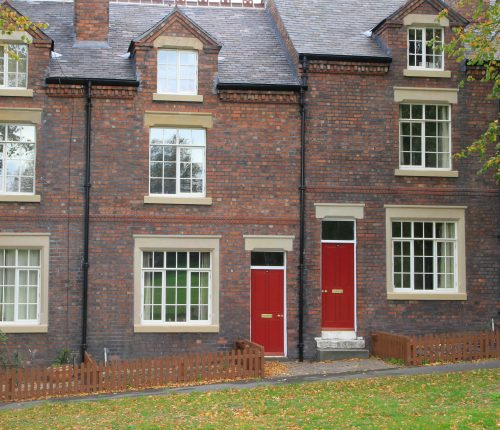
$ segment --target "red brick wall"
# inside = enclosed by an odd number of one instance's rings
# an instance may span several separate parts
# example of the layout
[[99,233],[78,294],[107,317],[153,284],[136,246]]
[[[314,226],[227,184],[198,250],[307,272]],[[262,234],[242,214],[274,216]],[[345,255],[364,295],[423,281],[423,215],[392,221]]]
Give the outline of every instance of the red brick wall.
[[108,40],[109,24],[109,0],[74,0],[74,24],[76,40],[79,41],[99,41],[104,42]]
[[[357,310],[359,334],[366,337],[373,331],[380,330],[421,333],[434,331],[488,329],[492,317],[497,319],[500,249],[498,239],[499,225],[494,215],[500,211],[497,187],[491,177],[476,176],[481,163],[475,158],[453,162],[453,168],[459,170],[459,178],[396,177],[393,171],[398,168],[398,130],[399,106],[394,101],[393,87],[458,88],[459,83],[465,76],[462,66],[451,60],[446,60],[446,69],[452,72],[452,79],[403,77],[403,70],[406,66],[406,27],[387,26],[382,35],[392,53],[393,61],[387,75],[310,73],[307,97],[307,198],[306,261],[306,354],[312,356],[316,346],[313,338],[321,332],[321,269],[320,260],[321,221],[315,218],[314,203],[366,203],[365,218],[357,222]],[[420,205],[466,205],[467,287],[468,300],[463,302],[443,301],[387,301],[386,290],[385,204]],[[458,151],[473,140],[497,114],[497,104],[486,99],[490,87],[480,83],[468,83],[459,93],[459,103],[451,108],[453,153]],[[412,13],[431,13],[425,8]],[[447,28],[445,38],[452,36]]]

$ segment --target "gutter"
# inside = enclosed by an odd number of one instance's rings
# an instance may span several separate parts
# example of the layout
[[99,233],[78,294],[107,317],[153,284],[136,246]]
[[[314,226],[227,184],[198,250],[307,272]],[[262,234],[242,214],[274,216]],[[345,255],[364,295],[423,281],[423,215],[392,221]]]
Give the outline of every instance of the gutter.
[[297,84],[284,85],[266,84],[259,84],[237,83],[217,83],[217,89],[222,90],[244,90],[267,91],[288,91],[299,92],[301,88],[301,85]]
[[304,55],[301,59],[302,63],[302,83],[300,87],[300,104],[301,126],[300,170],[300,184],[299,188],[300,202],[300,219],[299,248],[299,277],[298,300],[299,327],[298,328],[298,358],[301,363],[304,359],[304,279],[305,241],[305,197],[306,175],[305,165],[306,147],[306,108],[305,93],[307,89],[308,79],[308,58]]
[[46,84],[56,84],[79,85],[83,85],[87,86],[90,82],[94,85],[107,86],[120,86],[139,87],[139,81],[135,80],[108,79],[90,78],[84,78],[62,77],[47,77],[46,80]]
[[124,86],[139,87],[139,81],[133,80],[103,79],[59,77],[50,77],[46,79],[46,84],[56,84],[83,85],[85,88],[85,156],[84,190],[83,252],[83,256],[82,269],[83,273],[82,312],[81,357],[83,363],[87,347],[88,309],[89,265],[90,245],[90,203],[91,177],[92,121],[92,85],[109,86]]
[[360,56],[342,55],[320,54],[300,54],[298,58],[302,61],[306,58],[309,60],[339,61],[358,62],[376,63],[380,63],[389,64],[393,62],[391,57]]

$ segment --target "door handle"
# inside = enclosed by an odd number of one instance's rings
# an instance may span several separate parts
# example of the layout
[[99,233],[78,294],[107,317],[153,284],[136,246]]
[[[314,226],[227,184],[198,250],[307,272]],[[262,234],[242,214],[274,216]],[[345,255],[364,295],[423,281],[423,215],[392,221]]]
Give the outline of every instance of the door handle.
[[279,318],[283,318],[285,316],[282,314],[277,314],[278,319]]
[[332,294],[343,294],[344,290],[342,289],[333,289],[331,290]]
[[328,290],[322,290],[322,293],[328,293]]

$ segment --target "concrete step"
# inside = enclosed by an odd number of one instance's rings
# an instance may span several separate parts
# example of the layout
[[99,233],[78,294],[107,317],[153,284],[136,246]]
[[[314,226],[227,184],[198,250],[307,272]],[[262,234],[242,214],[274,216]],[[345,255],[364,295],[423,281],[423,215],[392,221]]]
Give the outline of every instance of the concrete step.
[[351,339],[343,339],[315,338],[318,350],[333,350],[340,349],[344,350],[351,349],[365,349],[365,342],[363,338]]
[[354,331],[341,331],[327,330],[323,330],[321,333],[321,338],[324,339],[357,339],[356,332]]
[[348,349],[330,349],[326,350],[318,349],[317,352],[317,360],[319,361],[340,360],[356,358],[369,358],[370,354],[368,349],[354,349],[350,348]]

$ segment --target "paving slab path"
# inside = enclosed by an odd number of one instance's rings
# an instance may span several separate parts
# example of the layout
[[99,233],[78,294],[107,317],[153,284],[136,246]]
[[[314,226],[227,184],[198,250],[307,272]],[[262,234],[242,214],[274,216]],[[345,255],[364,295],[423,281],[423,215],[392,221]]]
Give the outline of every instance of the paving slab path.
[[[5,410],[30,408],[45,403],[58,403],[92,401],[150,396],[159,396],[175,394],[199,392],[203,393],[212,391],[250,389],[265,386],[270,386],[316,382],[374,378],[394,376],[406,376],[436,374],[469,371],[482,369],[500,369],[500,360],[492,360],[412,367],[399,367],[388,364],[376,359],[354,360],[328,362],[294,363],[288,361],[290,369],[296,374],[285,375],[257,380],[243,381],[237,381],[188,387],[152,389],[140,391],[93,395],[82,397],[68,397],[17,403],[0,404],[0,411]],[[315,373],[310,373],[312,369],[317,369]],[[316,373],[320,369],[320,373]]]

